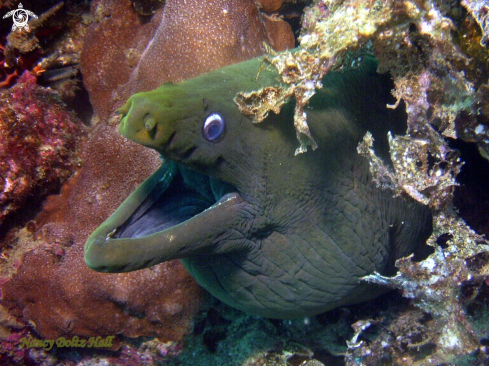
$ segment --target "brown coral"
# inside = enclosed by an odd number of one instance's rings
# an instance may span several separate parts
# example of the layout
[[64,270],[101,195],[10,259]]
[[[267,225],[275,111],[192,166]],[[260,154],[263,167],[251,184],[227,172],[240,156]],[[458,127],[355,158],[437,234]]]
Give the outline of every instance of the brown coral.
[[38,248],[27,255],[15,280],[7,283],[4,287],[3,305],[11,309],[12,314],[30,323],[38,333],[47,339],[56,339],[62,336],[71,338],[74,334],[83,337],[124,335],[129,337],[148,336],[156,336],[162,340],[179,340],[191,330],[192,324],[190,320],[199,306],[193,294],[198,291],[197,286],[180,263],[175,261],[146,270],[130,274],[101,275],[86,269],[81,248],[67,251],[65,255],[53,248],[48,249]]
[[[96,115],[103,119],[107,117],[110,111],[119,106],[134,92],[153,89],[168,81],[178,81],[193,77],[217,68],[249,59],[264,53],[263,42],[268,43],[280,50],[294,47],[294,38],[290,26],[282,19],[264,20],[254,2],[243,0],[208,0],[205,4],[197,0],[171,0],[158,10],[149,21],[145,21],[134,12],[129,1],[94,1],[92,6],[95,22],[89,31],[82,57],[82,69],[84,76],[84,83],[90,94],[91,102]],[[123,85],[131,78],[129,88]]]
[[278,51],[282,51],[288,49],[293,48],[295,41],[294,35],[291,28],[290,24],[280,18],[275,16],[271,16],[263,15],[263,19],[267,30],[269,43],[272,49]]
[[279,10],[283,4],[285,0],[261,0],[257,1],[259,2],[264,12],[269,13],[275,12]]
[[117,87],[126,83],[144,50],[157,28],[162,11],[158,11],[148,23],[135,12],[130,1],[102,0],[97,0],[92,3],[91,11],[93,15],[94,21],[90,26],[85,39],[84,46],[81,56],[81,66],[84,84],[90,95],[90,101],[96,115],[104,120],[114,108],[114,103],[118,107],[128,95],[121,97],[114,96]]
[[157,87],[167,80],[178,81],[196,76],[217,68],[249,59],[264,54],[263,42],[269,42],[267,30],[264,25],[260,14],[254,2],[239,0],[226,1],[220,0],[207,0],[204,4],[197,0],[177,1],[167,1],[161,23],[156,33],[153,41],[146,50],[136,71],[134,90],[149,90]]

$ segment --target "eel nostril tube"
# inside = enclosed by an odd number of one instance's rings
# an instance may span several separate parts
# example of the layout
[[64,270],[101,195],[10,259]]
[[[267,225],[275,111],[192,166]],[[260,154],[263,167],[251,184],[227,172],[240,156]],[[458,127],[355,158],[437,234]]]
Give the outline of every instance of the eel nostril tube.
[[152,131],[155,127],[157,123],[155,119],[149,114],[148,114],[144,117],[143,122],[145,123],[145,127],[147,131]]

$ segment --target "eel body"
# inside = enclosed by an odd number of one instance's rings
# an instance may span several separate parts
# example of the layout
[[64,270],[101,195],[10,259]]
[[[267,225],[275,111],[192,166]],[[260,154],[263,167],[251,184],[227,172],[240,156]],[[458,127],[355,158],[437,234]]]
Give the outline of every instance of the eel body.
[[428,209],[413,201],[393,196],[392,191],[377,188],[369,172],[368,161],[357,153],[356,148],[367,130],[372,132],[376,140],[374,147],[378,155],[388,160],[387,132],[405,133],[405,120],[402,110],[388,110],[385,105],[391,102],[389,76],[376,74],[376,60],[368,58],[358,69],[330,73],[324,77],[323,86],[311,100],[307,110],[309,128],[319,148],[294,157],[297,141],[293,122],[294,100],[289,101],[278,114],[271,113],[262,123],[253,124],[250,117],[241,114],[234,101],[236,94],[279,84],[277,72],[270,67],[260,70],[264,60],[260,58],[227,67],[177,84],[164,84],[158,89],[133,95],[122,109],[119,130],[125,137],[160,152],[163,165],[126,199],[124,203],[90,236],[85,246],[85,261],[93,270],[108,272],[123,272],[141,269],[169,260],[180,259],[199,284],[225,303],[247,312],[271,318],[292,318],[315,315],[339,306],[364,301],[379,295],[384,290],[359,279],[374,272],[393,275],[395,260],[411,253],[424,244],[431,231],[431,217]]

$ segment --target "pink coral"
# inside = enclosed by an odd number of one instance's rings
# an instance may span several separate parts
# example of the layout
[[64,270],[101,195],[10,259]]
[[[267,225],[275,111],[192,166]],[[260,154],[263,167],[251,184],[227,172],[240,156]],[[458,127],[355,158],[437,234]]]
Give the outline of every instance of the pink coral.
[[46,89],[36,85],[36,78],[27,71],[20,78],[15,86],[0,93],[0,224],[7,215],[23,206],[28,198],[37,195],[43,195],[68,178],[76,165],[75,150],[79,137],[83,130],[83,126],[74,115],[66,110],[55,94]]

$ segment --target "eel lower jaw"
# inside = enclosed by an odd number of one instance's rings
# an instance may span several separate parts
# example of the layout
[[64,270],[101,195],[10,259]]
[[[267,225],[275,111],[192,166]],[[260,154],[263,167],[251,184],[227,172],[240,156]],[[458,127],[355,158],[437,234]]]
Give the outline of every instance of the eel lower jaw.
[[[238,213],[248,205],[238,192],[223,189],[223,194],[217,201],[192,190],[178,189],[177,185],[182,183],[178,165],[170,162],[163,165],[137,188],[109,218],[92,233],[85,244],[85,261],[90,268],[103,272],[127,272],[152,266],[165,261],[180,258],[187,258],[200,255],[213,255],[237,249],[219,244],[219,237],[236,236],[234,227],[239,227]],[[151,205],[156,203],[161,206],[155,208]],[[183,206],[178,207],[178,201],[183,202]],[[149,221],[144,220],[148,214]],[[240,238],[230,238],[235,240]]]

